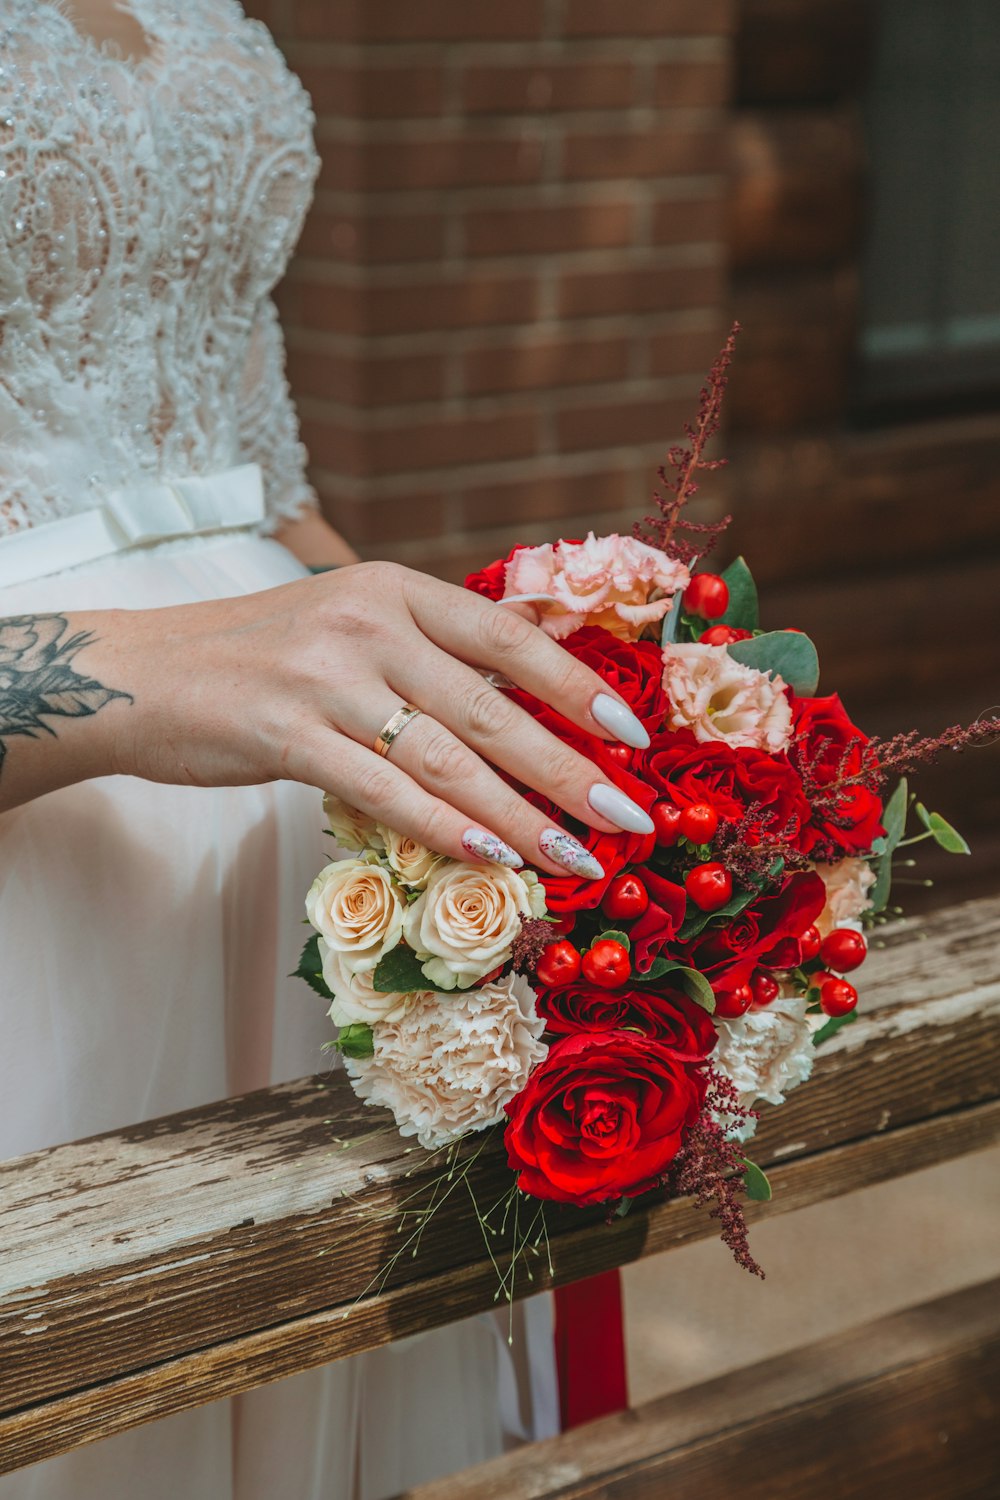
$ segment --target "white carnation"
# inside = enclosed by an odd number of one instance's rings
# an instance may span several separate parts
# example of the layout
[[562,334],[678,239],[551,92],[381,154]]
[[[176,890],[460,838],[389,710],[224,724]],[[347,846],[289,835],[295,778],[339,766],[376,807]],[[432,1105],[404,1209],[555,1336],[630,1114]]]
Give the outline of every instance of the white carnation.
[[535,1012],[535,991],[522,976],[512,975],[478,988],[448,996],[423,991],[411,997],[412,1003],[399,1018],[373,1027],[374,1055],[370,1058],[344,1060],[356,1093],[370,1104],[387,1106],[393,1113],[402,1136],[415,1136],[424,1148],[436,1149],[502,1120],[505,1105],[523,1089],[532,1070],[546,1055],[547,1047],[540,1039],[545,1023]]
[[725,646],[694,644],[671,644],[663,649],[663,685],[671,705],[667,719],[672,728],[690,728],[699,742],[722,742],[734,748],[751,747],[775,754],[786,749],[790,741],[792,717],[784,680],[736,662]]
[[342,954],[333,949],[320,936],[319,947],[324,980],[334,997],[327,1014],[335,1025],[341,1027],[357,1023],[373,1024],[396,1019],[406,1010],[411,1000],[410,994],[376,991],[373,985],[374,969],[355,973],[346,963]]
[[484,867],[453,861],[431,872],[424,890],[405,912],[403,936],[422,962],[423,971],[430,982],[446,990],[471,984],[509,960],[514,939],[521,927],[521,915],[541,917],[545,912],[544,891],[533,872],[518,872],[499,866]]
[[[740,1096],[739,1101],[744,1108],[752,1108],[761,1100],[774,1105],[783,1103],[787,1092],[806,1080],[812,1071],[814,1051],[812,1039],[813,1029],[803,997],[791,997],[777,1000],[765,1007],[750,1010],[742,1017],[730,1020],[715,1018],[719,1038],[712,1059],[712,1065],[732,1081]],[[745,1140],[753,1134],[757,1122],[751,1120],[737,1135]]]

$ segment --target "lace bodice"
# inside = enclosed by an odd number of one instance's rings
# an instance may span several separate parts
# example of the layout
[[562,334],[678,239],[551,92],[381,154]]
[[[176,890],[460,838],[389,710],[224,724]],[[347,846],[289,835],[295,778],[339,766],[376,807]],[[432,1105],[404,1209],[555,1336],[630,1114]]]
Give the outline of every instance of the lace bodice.
[[310,199],[316,168],[309,101],[263,26],[246,18],[235,0],[126,0],[148,41],[149,56],[129,61],[80,31],[60,0],[0,0],[0,536],[89,508],[96,493],[148,477],[181,478],[255,461],[262,465],[270,522],[313,500],[284,373],[283,341],[270,293],[285,267]]

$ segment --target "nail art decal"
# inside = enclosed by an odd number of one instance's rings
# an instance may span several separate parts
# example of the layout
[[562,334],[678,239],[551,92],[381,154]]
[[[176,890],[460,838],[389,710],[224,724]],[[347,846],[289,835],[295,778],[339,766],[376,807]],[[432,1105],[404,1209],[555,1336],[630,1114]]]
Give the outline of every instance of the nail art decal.
[[592,880],[601,878],[604,874],[604,868],[595,857],[590,854],[582,844],[565,830],[553,827],[544,830],[539,837],[539,847],[548,858],[559,864],[578,877]]
[[511,847],[495,835],[477,828],[469,828],[464,833],[461,841],[463,849],[473,857],[514,869],[520,869],[524,862],[520,855]]

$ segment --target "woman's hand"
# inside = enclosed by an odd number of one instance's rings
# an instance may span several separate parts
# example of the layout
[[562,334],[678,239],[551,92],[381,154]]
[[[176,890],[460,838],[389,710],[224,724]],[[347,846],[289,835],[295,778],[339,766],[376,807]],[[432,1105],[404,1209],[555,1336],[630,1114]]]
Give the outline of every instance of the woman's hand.
[[[602,783],[593,763],[563,744],[482,677],[485,670],[503,674],[594,735],[646,744],[645,730],[605,683],[533,625],[478,595],[390,563],[365,563],[247,596],[163,609],[72,616],[70,629],[91,631],[96,639],[77,651],[73,668],[120,695],[84,724],[59,725],[60,738],[100,735],[79,769],[39,788],[113,770],[171,784],[228,785],[291,779],[337,794],[343,801],[444,854],[516,865],[523,860],[596,878],[601,872],[591,855],[508,786],[486,762],[491,761],[595,829],[649,831],[649,818],[616,788]],[[380,729],[407,702],[423,710],[401,732],[385,758],[373,750]],[[18,742],[16,776],[37,753],[52,767],[56,746]]]

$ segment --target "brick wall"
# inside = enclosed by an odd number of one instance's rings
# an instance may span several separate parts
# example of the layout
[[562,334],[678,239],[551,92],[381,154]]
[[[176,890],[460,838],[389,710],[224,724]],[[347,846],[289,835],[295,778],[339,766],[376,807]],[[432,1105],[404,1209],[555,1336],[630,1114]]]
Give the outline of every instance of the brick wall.
[[322,166],[316,202],[279,299],[287,335],[290,375],[312,460],[312,476],[330,518],[366,555],[387,555],[456,579],[518,539],[533,540],[632,518],[646,499],[656,462],[692,411],[700,380],[720,341],[725,298],[724,137],[732,0],[259,0],[253,9],[270,25],[314,98]]

